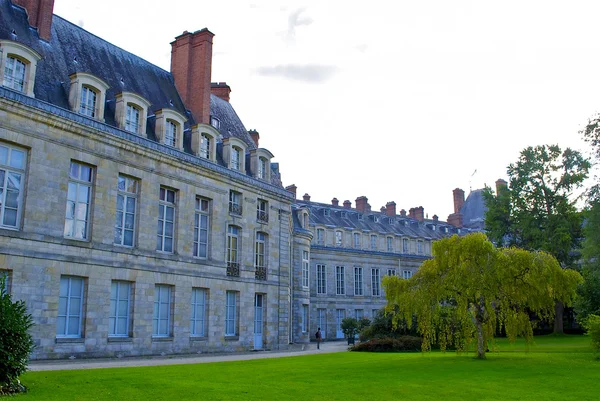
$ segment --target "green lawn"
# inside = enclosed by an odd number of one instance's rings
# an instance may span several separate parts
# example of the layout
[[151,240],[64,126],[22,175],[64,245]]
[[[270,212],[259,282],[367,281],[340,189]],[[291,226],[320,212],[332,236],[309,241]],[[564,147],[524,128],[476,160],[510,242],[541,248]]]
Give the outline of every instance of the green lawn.
[[547,400],[600,400],[600,362],[591,351],[589,338],[581,336],[536,337],[536,344],[526,352],[524,343],[509,344],[504,340],[498,341],[499,351],[490,353],[485,361],[475,360],[472,354],[458,355],[454,353],[400,354],[346,353],[314,355],[246,361],[174,366],[43,372],[30,372],[23,376],[23,381],[30,389],[29,393],[18,397],[24,400],[252,400],[344,400]]

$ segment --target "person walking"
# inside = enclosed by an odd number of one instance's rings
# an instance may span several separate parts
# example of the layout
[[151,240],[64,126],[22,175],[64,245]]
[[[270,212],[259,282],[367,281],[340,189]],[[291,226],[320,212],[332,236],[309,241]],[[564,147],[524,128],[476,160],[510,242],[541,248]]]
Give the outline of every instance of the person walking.
[[322,336],[321,329],[319,326],[317,333],[316,331],[316,335],[317,349],[320,349],[320,343],[322,339]]

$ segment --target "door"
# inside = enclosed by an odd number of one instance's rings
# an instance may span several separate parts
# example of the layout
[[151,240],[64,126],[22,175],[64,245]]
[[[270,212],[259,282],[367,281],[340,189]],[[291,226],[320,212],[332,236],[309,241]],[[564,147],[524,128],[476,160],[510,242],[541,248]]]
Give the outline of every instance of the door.
[[337,309],[336,312],[336,338],[344,338],[344,334],[341,327],[342,321],[345,317],[345,310],[343,309]]
[[263,347],[263,294],[255,293],[255,307],[254,330],[254,349],[262,349]]
[[327,330],[326,313],[326,309],[318,309],[318,325],[321,329],[322,340],[327,338]]

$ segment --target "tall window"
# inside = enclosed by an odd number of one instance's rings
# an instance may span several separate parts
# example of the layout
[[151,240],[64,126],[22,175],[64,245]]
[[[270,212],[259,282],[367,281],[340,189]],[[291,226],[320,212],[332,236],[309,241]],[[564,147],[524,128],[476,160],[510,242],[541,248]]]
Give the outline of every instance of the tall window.
[[200,157],[207,158],[205,159],[210,159],[211,157],[210,151],[211,143],[211,139],[208,135],[204,134],[201,134],[200,143]]
[[0,270],[0,279],[4,279],[3,286],[4,287],[0,287],[0,290],[3,290],[6,294],[10,294],[10,271],[4,270]]
[[377,248],[377,236],[375,235],[371,235],[370,238],[370,246],[372,250],[376,250]]
[[268,222],[268,203],[266,200],[258,199],[257,204],[257,220],[260,222]]
[[309,322],[309,306],[303,303],[302,308],[302,332],[304,333],[308,332]]
[[423,254],[423,241],[417,241],[417,252],[419,255]]
[[140,109],[132,104],[128,103],[126,108],[125,129],[130,132],[135,133],[139,133],[140,123]]
[[317,264],[316,266],[317,272],[317,294],[326,294],[326,266],[321,264]]
[[83,311],[84,289],[84,279],[79,277],[61,276],[60,282],[59,299],[56,336],[61,337],[80,338],[82,335]]
[[207,290],[203,288],[193,288],[192,292],[191,313],[190,330],[191,336],[197,336],[202,337],[206,336],[206,327],[207,319],[206,321],[207,299]]
[[136,221],[136,213],[137,197],[139,184],[138,180],[128,177],[120,175],[118,178],[118,188],[116,210],[116,216],[114,238],[114,243],[117,244],[131,247],[134,246],[134,233]]
[[220,127],[220,122],[216,117],[212,117],[211,115],[210,120],[210,124],[215,128],[218,130]]
[[402,242],[403,246],[403,253],[408,253],[409,251],[409,242],[407,238],[403,238]]
[[353,236],[353,245],[355,249],[360,249],[361,245],[361,234],[359,233],[354,233]]
[[388,269],[387,271],[387,275],[390,276],[396,276],[397,272],[396,273],[396,269]]
[[240,149],[236,147],[232,147],[231,150],[231,168],[235,170],[240,170],[241,168],[241,153]]
[[80,109],[80,113],[90,117],[96,117],[96,104],[98,93],[89,87],[85,86],[82,86],[81,93]]
[[405,279],[409,279],[411,278],[413,274],[411,270],[403,270],[403,278]]
[[267,237],[265,233],[261,232],[256,232],[255,251],[255,266],[257,269],[266,267],[265,261],[266,239]]
[[131,293],[132,286],[130,282],[120,281],[112,281],[111,286],[110,308],[109,321],[109,337],[130,337]]
[[234,191],[230,191],[229,194],[229,209],[230,213],[239,214],[237,215],[242,215],[242,194],[238,192]]
[[64,234],[65,237],[80,239],[88,239],[89,235],[89,224],[91,201],[93,173],[93,168],[89,166],[76,162],[72,161],[70,165],[67,200]]
[[194,245],[193,256],[203,258],[208,258],[209,231],[210,203],[211,203],[209,199],[201,197],[197,197],[195,203],[194,241]]
[[371,278],[372,296],[380,296],[380,281],[381,283],[380,276],[380,269],[376,268],[372,268],[374,269],[371,269],[372,275],[371,273]]
[[363,295],[363,268],[361,267],[355,267],[354,270],[354,295],[361,296]]
[[228,227],[227,238],[227,275],[232,276],[240,276],[239,267],[239,240],[240,230],[237,226],[229,225]]
[[171,294],[172,290],[170,285],[156,285],[155,288],[154,304],[153,323],[153,337],[169,337],[171,334]]
[[336,295],[345,295],[345,270],[344,266],[336,266]]
[[335,231],[335,246],[341,247],[343,243],[343,232],[341,231]]
[[357,320],[361,320],[364,316],[364,310],[362,309],[355,309],[355,319]]
[[389,252],[393,252],[393,238],[391,237],[386,237],[387,247],[387,251]]
[[236,309],[237,299],[237,293],[234,291],[226,291],[226,305],[225,328],[225,336],[237,336],[237,313]]
[[174,224],[176,201],[176,192],[173,190],[162,187],[160,188],[159,205],[158,230],[157,235],[157,250],[167,252],[173,252],[174,238]]
[[336,309],[336,328],[337,332],[341,333],[342,331],[342,327],[341,329],[342,322],[346,315],[345,310],[343,309]]
[[12,89],[22,92],[24,92],[25,80],[26,66],[27,65],[20,60],[12,56],[8,56],[6,60],[5,68],[4,73],[4,85]]
[[177,146],[178,136],[178,128],[176,123],[170,120],[166,120],[165,130],[166,128],[165,135],[165,143],[168,145],[175,147]]
[[9,228],[18,228],[22,209],[22,197],[23,185],[27,152],[23,150],[10,146],[4,144],[0,144],[0,227]]
[[258,161],[258,178],[263,180],[267,178],[267,161],[266,159],[261,157]]
[[309,286],[309,252],[307,251],[302,251],[302,286],[306,288],[310,287]]
[[324,245],[324,229],[319,228],[316,230],[317,234],[317,244],[320,245]]

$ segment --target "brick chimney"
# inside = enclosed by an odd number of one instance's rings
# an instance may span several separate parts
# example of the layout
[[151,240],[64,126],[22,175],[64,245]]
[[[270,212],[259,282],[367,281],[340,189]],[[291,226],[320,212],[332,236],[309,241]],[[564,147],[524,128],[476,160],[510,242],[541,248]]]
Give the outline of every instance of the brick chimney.
[[437,215],[433,215],[433,221],[437,223],[439,221],[439,217]]
[[465,199],[464,194],[464,190],[457,188],[456,187],[453,191],[454,207],[454,213],[459,213],[464,203]]
[[356,198],[355,202],[356,206],[356,208],[359,212],[363,213],[368,210],[368,198],[364,196],[359,196],[361,197]]
[[409,218],[413,218],[414,220],[415,216],[415,208],[410,208],[409,211],[408,216]]
[[285,188],[287,191],[292,193],[294,198],[295,199],[296,199],[296,195],[297,187],[293,184],[286,187]]
[[420,207],[414,208],[414,218],[419,221],[422,222],[424,221],[424,209],[422,206],[418,206]]
[[260,136],[258,132],[254,129],[252,129],[249,131],[248,132],[250,136],[254,142],[257,148],[259,147],[259,140]]
[[380,212],[382,213],[386,213],[386,208],[387,207],[383,206],[380,208]]
[[344,208],[350,209],[352,204],[349,200],[345,200],[343,203]]
[[212,82],[211,85],[211,94],[212,94],[228,102],[230,101],[230,96],[231,90],[230,86],[225,83],[227,82]]
[[333,206],[339,206],[339,202],[337,198],[334,197],[331,202]]
[[405,209],[401,209],[400,214],[402,217],[406,217],[407,212],[406,211]]
[[178,91],[187,109],[191,111],[196,123],[210,124],[211,67],[212,61],[212,42],[214,35],[206,28],[193,33],[186,31],[176,37],[172,43],[171,66],[171,71]]
[[306,192],[303,196],[303,200],[306,201],[310,201],[310,197],[311,198],[309,194],[307,193]]
[[498,179],[495,183],[496,187],[496,196],[498,196],[499,195],[501,191],[506,190],[508,187],[508,185],[506,181],[502,179]]
[[396,215],[396,203],[393,201],[387,203],[385,209],[386,209],[385,211],[386,215],[392,217]]
[[460,228],[463,226],[462,221],[462,214],[458,213],[454,213],[454,214],[449,215],[447,220],[448,224],[452,225],[455,227]]
[[26,10],[28,18],[29,25],[34,28],[37,28],[38,32],[40,38],[46,41],[50,41],[54,1],[55,0],[13,0],[13,3],[22,7]]

